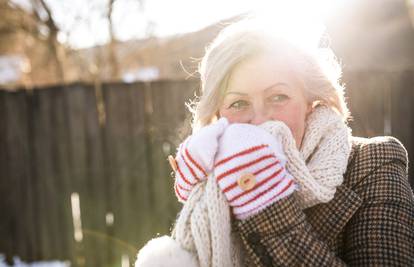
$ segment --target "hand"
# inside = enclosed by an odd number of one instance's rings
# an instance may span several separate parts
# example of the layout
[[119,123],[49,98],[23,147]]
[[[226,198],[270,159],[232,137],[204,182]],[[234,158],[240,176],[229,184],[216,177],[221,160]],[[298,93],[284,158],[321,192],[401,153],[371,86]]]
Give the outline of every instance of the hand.
[[293,178],[285,168],[286,161],[286,157],[282,149],[281,143],[275,138],[264,130],[256,126],[248,124],[233,124],[228,126],[219,141],[219,147],[214,166],[214,174],[220,188],[224,194],[228,201],[233,213],[237,219],[245,219],[259,212],[263,209],[282,198],[287,196],[294,192],[298,187]]
[[200,129],[199,131],[188,137],[180,145],[177,151],[175,159],[176,164],[175,177],[175,190],[177,197],[181,202],[185,202],[195,184],[206,179],[207,175],[212,171],[214,160],[218,147],[218,140],[219,138],[225,130],[229,123],[227,119],[223,117],[217,121]]

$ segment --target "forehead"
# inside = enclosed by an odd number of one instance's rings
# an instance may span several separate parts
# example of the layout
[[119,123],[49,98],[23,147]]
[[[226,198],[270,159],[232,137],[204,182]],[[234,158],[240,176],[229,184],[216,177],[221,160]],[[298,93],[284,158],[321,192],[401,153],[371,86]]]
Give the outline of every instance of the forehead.
[[[298,88],[299,82],[291,67],[286,62],[277,55],[268,53],[266,54],[262,54],[251,57],[243,61],[236,66],[230,74],[226,90],[226,93],[232,91],[244,93],[252,93],[272,88],[280,88],[287,87]],[[272,87],[273,85],[277,86]]]

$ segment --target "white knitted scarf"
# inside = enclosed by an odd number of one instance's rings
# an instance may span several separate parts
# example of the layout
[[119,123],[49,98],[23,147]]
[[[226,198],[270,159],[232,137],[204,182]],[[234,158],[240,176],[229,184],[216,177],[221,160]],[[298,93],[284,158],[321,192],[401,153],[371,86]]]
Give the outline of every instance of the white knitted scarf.
[[[286,167],[299,184],[300,188],[296,195],[303,209],[332,199],[338,186],[343,182],[343,178],[351,148],[350,138],[351,131],[341,117],[331,109],[320,105],[308,117],[306,130],[300,151],[296,148],[296,144],[291,132],[283,122],[269,121],[261,125],[259,125],[281,141],[288,160]],[[172,237],[186,252],[190,252],[194,257],[196,264],[191,264],[187,261],[183,260],[184,266],[192,265],[201,267],[242,266],[243,252],[239,236],[231,228],[231,218],[229,206],[211,173],[206,182],[196,185],[182,209],[176,222]],[[182,259],[189,257],[180,252],[174,252],[175,259],[183,255]],[[170,265],[152,264],[147,266],[171,266],[171,260]]]
[[345,123],[340,115],[335,112],[330,108],[323,106],[318,106],[309,116],[307,120],[307,126],[300,150],[297,149],[296,144],[289,128],[283,122],[270,121],[266,122],[260,126],[277,138],[282,142],[284,150],[288,159],[286,167],[299,184],[301,188],[296,195],[303,209],[313,206],[319,203],[325,203],[331,200],[334,196],[337,187],[343,183],[343,174],[345,173],[351,149],[351,130]]

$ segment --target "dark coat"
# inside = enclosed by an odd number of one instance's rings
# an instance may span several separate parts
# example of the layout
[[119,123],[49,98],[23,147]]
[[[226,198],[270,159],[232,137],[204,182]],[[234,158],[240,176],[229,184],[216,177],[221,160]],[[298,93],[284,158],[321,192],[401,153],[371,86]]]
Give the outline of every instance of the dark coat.
[[243,245],[247,255],[247,266],[410,266],[414,266],[414,197],[407,178],[408,161],[406,150],[397,139],[390,137],[379,137],[370,139],[353,137],[351,153],[343,184],[338,188],[334,197],[330,202],[316,205],[303,211],[299,208],[295,193],[275,203],[256,215],[243,221],[235,221],[235,226],[243,241]]

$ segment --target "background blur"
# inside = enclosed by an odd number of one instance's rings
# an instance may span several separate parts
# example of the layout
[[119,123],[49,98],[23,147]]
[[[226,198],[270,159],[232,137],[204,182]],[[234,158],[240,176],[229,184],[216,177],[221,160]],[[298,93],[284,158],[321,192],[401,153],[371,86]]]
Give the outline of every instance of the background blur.
[[171,171],[166,159],[189,132],[190,115],[183,104],[200,92],[196,69],[205,47],[227,23],[250,10],[261,9],[271,12],[285,8],[291,12],[311,14],[325,23],[331,46],[343,63],[348,102],[353,116],[352,126],[354,135],[368,137],[380,135],[393,135],[402,141],[409,153],[410,162],[409,179],[413,187],[414,120],[414,0],[372,0],[288,1],[272,1],[108,0],[74,1],[40,0],[0,0],[0,256],[0,266],[16,265],[25,266],[21,261],[32,262],[60,261],[56,266],[132,266],[137,250],[153,236],[169,233],[180,206],[173,193]]

